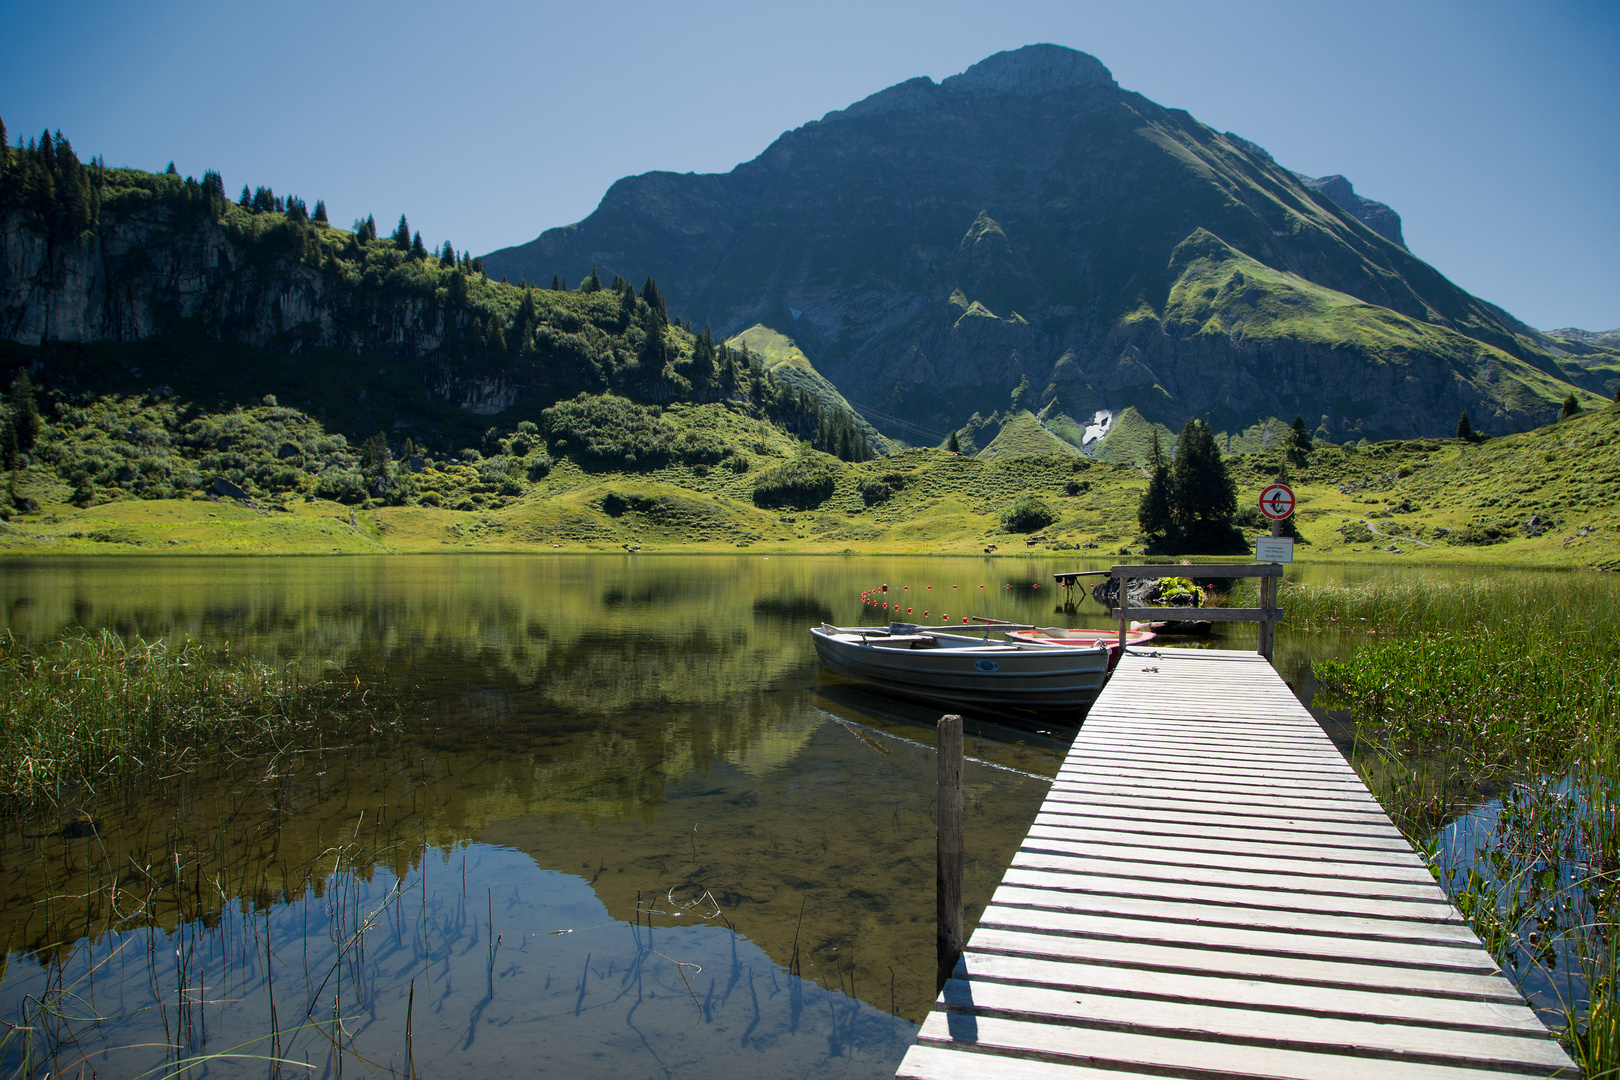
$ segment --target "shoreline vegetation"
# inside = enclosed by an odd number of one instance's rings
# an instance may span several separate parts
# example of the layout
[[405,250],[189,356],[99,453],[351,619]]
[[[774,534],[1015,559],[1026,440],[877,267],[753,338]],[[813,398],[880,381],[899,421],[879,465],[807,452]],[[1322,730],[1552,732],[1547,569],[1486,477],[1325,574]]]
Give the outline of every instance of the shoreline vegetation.
[[1488,581],[1445,583],[1422,579],[1343,586],[1285,586],[1281,600],[1294,630],[1350,632],[1360,638],[1350,659],[1317,662],[1318,705],[1349,710],[1356,728],[1352,763],[1510,977],[1564,1022],[1553,1026],[1588,1076],[1613,1076],[1620,1067],[1620,932],[1614,921],[1620,910],[1620,604],[1605,602],[1577,579],[1529,600]]
[[[986,459],[934,448],[908,449],[861,463],[813,450],[769,424],[719,403],[648,409],[622,400],[549,412],[542,423],[487,431],[481,445],[447,456],[377,437],[356,450],[311,419],[274,401],[197,419],[178,406],[135,398],[102,398],[81,406],[59,403],[9,477],[9,507],[0,519],[0,554],[342,554],[451,551],[678,552],[1028,554],[1066,552],[1097,559],[1190,554],[1170,536],[1144,533],[1139,512],[1154,472],[1135,462],[1041,455]],[[1281,476],[1299,494],[1296,559],[1620,569],[1620,406],[1610,406],[1518,435],[1300,447],[1286,437],[1221,458],[1237,492],[1227,554],[1244,555],[1267,529],[1254,506],[1259,491]],[[656,449],[699,444],[697,461]],[[636,466],[623,465],[626,446],[642,450]],[[1138,456],[1152,462],[1151,431]]]
[[[318,748],[343,735],[364,712],[331,708],[349,695],[343,688],[303,675],[296,663],[278,667],[222,649],[214,651],[190,641],[178,644],[78,629],[42,644],[20,642],[7,630],[0,637],[0,812],[24,814],[64,806],[71,797],[92,796],[117,782],[181,773],[225,756],[239,758]],[[362,721],[373,732],[380,730],[373,718]]]

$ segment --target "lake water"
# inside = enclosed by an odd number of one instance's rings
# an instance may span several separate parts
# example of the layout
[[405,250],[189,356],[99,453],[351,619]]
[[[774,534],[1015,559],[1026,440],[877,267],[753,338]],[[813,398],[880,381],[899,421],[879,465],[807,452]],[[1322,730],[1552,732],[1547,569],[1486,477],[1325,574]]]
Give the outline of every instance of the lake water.
[[[361,744],[212,767],[184,778],[156,778],[6,829],[0,839],[0,1017],[25,1026],[0,1048],[0,1065],[42,1060],[58,1072],[132,1077],[206,1056],[208,1075],[552,1074],[613,1077],[889,1077],[934,998],[933,710],[886,701],[820,669],[806,629],[817,622],[878,622],[860,593],[885,582],[919,623],[979,614],[1023,622],[1104,625],[1103,609],[1085,597],[1069,612],[1049,575],[1082,562],[863,557],[543,556],[71,560],[0,563],[0,618],[20,638],[44,640],[74,625],[230,646],[351,684],[394,727]],[[967,894],[971,926],[1028,827],[1067,746],[1063,729],[982,723],[969,727]],[[1350,648],[1349,639],[1281,632],[1278,669],[1308,697],[1310,659]],[[1293,580],[1334,580],[1382,571],[1300,567]],[[1252,648],[1253,627],[1230,625],[1214,645]]]

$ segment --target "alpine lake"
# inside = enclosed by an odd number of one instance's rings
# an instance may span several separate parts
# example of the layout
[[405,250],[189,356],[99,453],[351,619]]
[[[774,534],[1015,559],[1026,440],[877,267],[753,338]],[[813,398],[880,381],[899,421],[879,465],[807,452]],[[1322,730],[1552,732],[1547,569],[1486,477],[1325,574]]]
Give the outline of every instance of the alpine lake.
[[[885,622],[860,596],[882,584],[924,624],[980,615],[1041,625],[1108,626],[1103,607],[1077,589],[1068,607],[1053,572],[1107,567],[1107,560],[814,556],[546,555],[235,559],[107,558],[0,562],[0,620],[21,641],[46,641],[74,626],[245,652],[353,688],[347,706],[376,717],[374,737],[243,760],[220,756],[180,775],[150,777],[0,827],[0,1017],[12,1026],[0,1053],[6,1075],[253,1076],[890,1077],[934,999],[934,721],[941,710],[874,695],[819,666],[809,626]],[[970,929],[1032,821],[1073,733],[1060,725],[969,717],[966,912]],[[1290,632],[1279,628],[1276,667],[1309,705],[1312,661],[1349,655],[1354,634]],[[1485,570],[1312,565],[1290,567],[1289,581],[1326,583],[1414,573],[1467,579]],[[1252,624],[1216,624],[1214,647],[1253,648]],[[1532,592],[1573,576],[1490,571]],[[1349,750],[1349,724],[1324,715],[1329,733]]]

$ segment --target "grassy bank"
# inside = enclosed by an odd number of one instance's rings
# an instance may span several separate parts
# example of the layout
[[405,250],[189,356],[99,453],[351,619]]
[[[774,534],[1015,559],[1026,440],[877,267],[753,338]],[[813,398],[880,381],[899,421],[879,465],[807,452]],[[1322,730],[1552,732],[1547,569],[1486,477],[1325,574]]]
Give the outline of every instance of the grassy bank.
[[[653,468],[608,470],[559,459],[537,478],[513,464],[518,436],[504,439],[505,450],[478,461],[427,460],[407,476],[413,494],[399,505],[333,501],[316,492],[150,499],[104,488],[91,506],[73,504],[74,488],[36,465],[22,477],[18,488],[40,505],[0,525],[0,552],[17,554],[90,553],[307,554],[455,551],[614,551],[638,544],[643,550],[975,554],[994,544],[998,553],[1067,551],[1103,558],[1143,553],[1135,509],[1147,480],[1136,465],[1055,457],[973,458],[926,448],[858,464],[817,456],[830,482],[808,507],[760,507],[754,496],[761,479],[797,459],[800,447],[774,429],[715,404],[667,410],[663,416],[677,432],[707,432],[744,449],[717,466],[676,461]],[[1620,568],[1620,410],[1608,408],[1527,433],[1478,444],[1452,439],[1316,448],[1304,462],[1285,463],[1280,450],[1255,451],[1228,458],[1244,508],[1285,468],[1300,497],[1298,560],[1448,563]],[[1002,514],[1025,494],[1041,497],[1058,517],[1035,542],[1002,526]]]
[[296,667],[276,668],[253,659],[213,653],[190,641],[179,645],[80,631],[39,646],[21,643],[7,632],[0,640],[0,807],[18,811],[61,802],[67,795],[92,791],[127,777],[169,774],[222,755],[256,754],[312,745],[332,734],[332,724],[318,725],[318,706],[331,702],[330,687],[300,675]]
[[1411,841],[1418,847],[1502,967],[1518,980],[1541,1008],[1564,1015],[1564,1035],[1589,1076],[1620,1075],[1620,1020],[1614,1009],[1620,986],[1620,691],[1620,590],[1606,580],[1577,577],[1529,598],[1483,579],[1463,584],[1420,580],[1286,589],[1283,600],[1295,628],[1349,630],[1369,636],[1350,660],[1317,665],[1325,705],[1349,708],[1356,722],[1357,769]]

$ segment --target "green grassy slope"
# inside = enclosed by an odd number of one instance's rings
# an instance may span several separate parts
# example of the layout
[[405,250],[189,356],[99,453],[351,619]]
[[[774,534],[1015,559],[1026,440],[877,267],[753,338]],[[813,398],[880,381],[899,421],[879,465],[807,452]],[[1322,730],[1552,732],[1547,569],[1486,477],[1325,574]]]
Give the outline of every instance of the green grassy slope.
[[1044,456],[1071,457],[1081,456],[1081,450],[1048,430],[1029,410],[1019,410],[1011,416],[1004,418],[995,438],[975,455],[982,460],[998,460],[1021,457]]
[[1144,465],[1151,461],[1151,444],[1153,433],[1158,433],[1163,454],[1168,458],[1173,451],[1177,434],[1164,425],[1148,421],[1133,407],[1128,407],[1116,416],[1108,432],[1092,449],[1092,456],[1098,461]]
[[809,359],[791,338],[761,324],[757,324],[726,340],[725,345],[738,350],[746,348],[750,353],[763,358],[770,373],[782,384],[814,395],[821,402],[824,412],[849,414],[877,452],[890,453],[896,445],[857,413],[834,385],[819,373]]
[[1170,268],[1177,274],[1163,312],[1163,323],[1170,333],[1194,339],[1206,337],[1222,343],[1236,336],[1248,344],[1270,349],[1289,344],[1325,346],[1375,366],[1411,367],[1417,358],[1437,359],[1487,398],[1501,400],[1514,410],[1551,411],[1571,390],[1587,406],[1602,404],[1602,396],[1572,387],[1562,379],[1496,347],[1442,326],[1424,322],[1263,264],[1201,228],[1175,249]]

